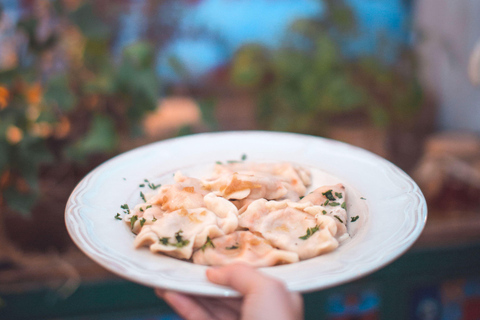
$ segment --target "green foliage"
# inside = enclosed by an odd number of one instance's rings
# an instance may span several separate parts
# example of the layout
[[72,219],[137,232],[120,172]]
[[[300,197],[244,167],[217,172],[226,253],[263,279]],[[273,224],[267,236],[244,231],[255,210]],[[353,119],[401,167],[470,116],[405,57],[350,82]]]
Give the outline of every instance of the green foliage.
[[0,140],[0,172],[3,172],[6,168],[9,163],[9,156],[8,158],[9,152],[9,145],[4,140]]
[[[101,40],[109,38],[110,31],[107,25],[100,19],[96,16],[94,12],[92,3],[88,2],[79,7],[78,9],[67,15],[70,21],[79,27],[83,35],[88,38],[92,40]],[[64,11],[60,7],[60,12]]]
[[258,85],[260,83],[265,72],[266,50],[259,45],[254,44],[240,48],[234,56],[231,74],[231,78],[234,84],[241,87],[249,87]]
[[200,109],[202,115],[202,119],[206,126],[212,131],[218,130],[218,122],[215,116],[215,108],[216,104],[215,100],[211,99],[203,99],[197,102]]
[[134,121],[139,121],[146,111],[154,110],[158,101],[158,94],[159,82],[153,66],[154,60],[154,50],[152,46],[146,43],[138,43],[127,47],[124,52],[122,61],[117,72],[115,82],[115,91],[122,95],[124,101],[128,107],[127,116]]
[[77,161],[84,161],[86,156],[87,155],[97,153],[110,153],[114,151],[118,143],[118,137],[113,120],[103,115],[95,115],[89,129],[81,140],[79,140],[67,150],[67,154],[73,159]]
[[2,191],[2,195],[4,198],[8,206],[13,210],[25,216],[28,216],[32,207],[38,199],[38,192],[19,193],[15,188],[11,187]]
[[[93,2],[87,1],[72,12],[59,1],[49,2],[54,20],[58,22],[46,37],[38,38],[37,28],[40,19],[35,11],[22,18],[17,27],[28,39],[28,55],[18,55],[19,63],[12,69],[0,70],[0,206],[6,205],[22,214],[28,214],[40,194],[38,180],[42,165],[56,161],[83,164],[94,154],[112,154],[117,151],[120,134],[139,134],[139,124],[146,112],[155,108],[159,99],[160,83],[155,72],[155,49],[147,42],[135,43],[125,49],[119,62],[115,63],[110,51],[111,31],[94,10]],[[54,56],[54,64],[49,63]]]
[[368,57],[358,60],[350,60],[343,56],[340,47],[341,39],[354,35],[356,22],[350,9],[343,0],[326,0],[327,10],[323,18],[299,19],[292,24],[283,44],[279,49],[269,50],[258,44],[250,44],[239,49],[232,63],[231,76],[232,84],[238,87],[254,88],[258,94],[258,122],[266,129],[324,135],[328,127],[343,118],[366,119],[374,126],[387,127],[391,125],[394,118],[397,123],[406,123],[412,121],[422,105],[422,93],[412,71],[413,61],[412,54],[403,56],[401,71],[394,66],[387,67],[373,57]]
[[73,92],[70,88],[68,81],[68,77],[64,74],[60,75],[56,75],[49,80],[47,88],[44,97],[45,103],[50,105],[63,111],[71,111],[75,106],[76,102],[76,98]]

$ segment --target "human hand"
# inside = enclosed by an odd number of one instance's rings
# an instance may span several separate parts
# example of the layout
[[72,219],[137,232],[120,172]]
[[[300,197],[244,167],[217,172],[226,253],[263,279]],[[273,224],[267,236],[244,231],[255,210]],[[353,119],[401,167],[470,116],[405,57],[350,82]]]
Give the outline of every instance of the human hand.
[[223,267],[207,269],[207,279],[213,283],[230,287],[243,294],[243,298],[217,298],[190,296],[171,291],[156,289],[156,295],[163,299],[182,317],[187,320],[208,320],[213,319],[224,320],[237,319],[260,320],[266,319],[289,320],[303,319],[303,301],[300,293],[290,293],[282,282],[267,276],[252,267],[240,264],[236,264]]

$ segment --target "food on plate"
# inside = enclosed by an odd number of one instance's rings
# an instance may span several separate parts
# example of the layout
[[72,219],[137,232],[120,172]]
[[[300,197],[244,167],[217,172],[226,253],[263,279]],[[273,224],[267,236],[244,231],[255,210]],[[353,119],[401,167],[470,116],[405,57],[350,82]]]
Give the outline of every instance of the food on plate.
[[197,264],[208,265],[224,265],[237,262],[245,263],[255,267],[271,266],[272,265],[299,262],[299,257],[297,253],[288,251],[276,249],[265,239],[249,231],[236,231],[230,234],[209,240],[201,249],[196,251],[193,255],[193,262]]
[[147,246],[152,252],[166,255],[204,265],[223,265],[235,262],[242,262],[257,267],[262,267],[295,262],[311,258],[336,249],[341,241],[349,237],[346,226],[347,220],[345,187],[341,184],[320,187],[307,194],[307,189],[311,184],[311,176],[309,170],[286,162],[278,163],[260,163],[240,161],[232,161],[224,164],[216,163],[212,176],[204,179],[188,177],[179,172],[174,175],[175,184],[160,186],[145,180],[152,192],[139,192],[143,201],[130,210],[128,205],[121,206],[126,214],[123,219],[136,236],[134,244],[137,248]]

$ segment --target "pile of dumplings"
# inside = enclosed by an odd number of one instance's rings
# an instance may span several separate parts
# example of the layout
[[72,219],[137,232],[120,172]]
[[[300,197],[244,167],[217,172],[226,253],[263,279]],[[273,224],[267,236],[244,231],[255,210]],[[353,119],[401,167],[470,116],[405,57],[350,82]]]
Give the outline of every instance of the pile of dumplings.
[[349,237],[346,226],[347,219],[345,187],[341,184],[320,187],[307,194],[307,189],[311,183],[311,175],[308,169],[289,163],[260,163],[241,161],[222,164],[216,163],[211,177],[200,179],[184,176],[180,171],[174,175],[175,183],[162,186],[150,193],[143,195],[145,201],[135,206],[123,219],[137,236],[134,241],[135,248],[148,247],[153,253],[161,253],[172,257],[191,261],[196,264],[217,266],[240,262],[256,267],[262,267],[292,263],[311,258],[336,249],[342,240]]

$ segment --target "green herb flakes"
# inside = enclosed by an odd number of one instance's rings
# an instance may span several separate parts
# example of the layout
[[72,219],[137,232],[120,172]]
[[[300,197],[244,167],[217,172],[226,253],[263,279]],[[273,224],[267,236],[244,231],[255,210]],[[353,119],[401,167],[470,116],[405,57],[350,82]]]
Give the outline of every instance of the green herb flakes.
[[321,194],[324,195],[328,200],[332,201],[334,201],[337,199],[332,195],[332,191],[331,189]]
[[354,222],[358,220],[359,218],[358,214],[357,216],[351,217],[351,222]]
[[205,251],[205,249],[209,247],[214,248],[215,248],[215,246],[209,237],[207,235],[207,239],[205,244],[200,248],[203,251],[201,252]]
[[141,206],[139,209],[140,212],[144,212],[144,210]]
[[335,192],[335,196],[339,199],[342,199],[343,198],[342,193]]
[[333,216],[338,219],[341,223],[343,223],[342,219],[336,215]]
[[140,219],[140,226],[143,227],[144,223],[145,225],[146,220],[147,219],[144,218]]
[[322,214],[325,214],[323,215],[327,214],[327,211],[326,210],[322,210]]
[[329,200],[327,199],[323,204],[323,206],[327,206],[329,204]]
[[366,198],[362,197],[359,198],[362,200],[368,200]]
[[159,241],[160,243],[166,246],[169,244],[169,237],[162,237],[164,238],[160,238]]
[[329,205],[332,206],[338,206],[341,204],[337,202],[330,202]]
[[146,202],[145,196],[143,192],[140,192],[140,196],[143,201]]
[[344,202],[341,204],[341,208],[345,209],[346,211],[346,202]]
[[234,250],[239,248],[239,244],[237,242],[236,244],[231,246],[232,247],[227,247],[224,249],[229,250]]
[[120,218],[120,213],[117,213],[115,217],[114,218],[118,220],[122,220],[121,216]]
[[247,155],[245,154],[244,153],[241,157],[241,160],[244,161],[247,159]]
[[308,228],[305,235],[298,238],[304,240],[305,240],[312,236],[313,234],[319,230],[319,225],[316,225],[316,226],[312,228]]
[[[154,190],[162,186],[161,185],[161,184],[156,185],[153,183],[149,182],[149,180],[148,179],[144,179],[144,181],[150,189]],[[145,184],[142,184],[139,186],[144,187],[145,187]]]
[[300,196],[299,200],[300,199],[301,201],[304,197],[305,196]]
[[218,165],[222,165],[222,163],[223,162],[219,161],[214,162]]
[[128,204],[125,204],[120,206],[121,208],[122,209],[123,209],[125,214],[129,214],[130,212],[130,210]]
[[188,240],[184,240],[181,235],[183,232],[184,231],[180,230],[179,231],[175,233],[175,238],[177,242],[178,243],[170,244],[171,245],[180,248],[185,246],[189,244],[191,242]]
[[154,222],[158,220],[154,217],[152,220],[152,222]]
[[146,210],[153,207],[151,206],[153,205],[147,205],[145,209]]
[[143,188],[144,186],[145,188],[145,184],[140,184],[139,187]]
[[154,190],[162,186],[161,185],[161,184],[156,185],[153,183],[149,183],[148,186],[150,189]]
[[138,217],[139,216],[135,215],[131,217],[130,220],[131,229],[133,230],[135,223],[138,219]]

